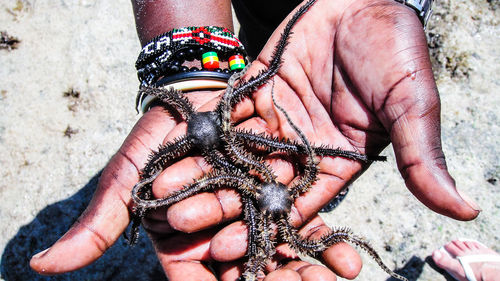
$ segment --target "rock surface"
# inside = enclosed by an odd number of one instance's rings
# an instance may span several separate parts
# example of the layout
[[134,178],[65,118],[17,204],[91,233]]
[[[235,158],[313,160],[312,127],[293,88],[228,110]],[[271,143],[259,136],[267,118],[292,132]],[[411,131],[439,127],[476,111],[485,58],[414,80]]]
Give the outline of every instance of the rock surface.
[[[144,233],[138,246],[129,248],[121,238],[97,263],[78,271],[54,277],[43,277],[29,270],[28,261],[32,255],[49,246],[63,234],[85,208],[95,188],[100,171],[119,146],[138,118],[133,109],[138,84],[133,64],[140,47],[135,31],[130,1],[67,0],[53,1],[18,0],[0,2],[0,29],[21,40],[16,49],[0,51],[0,172],[2,180],[0,184],[1,276],[2,280],[166,280]],[[323,215],[331,226],[348,226],[371,241],[386,262],[414,280],[446,280],[424,261],[432,251],[451,239],[461,237],[474,238],[500,251],[500,124],[498,107],[500,103],[500,12],[498,0],[475,0],[469,1],[439,0],[427,31],[429,44],[442,101],[442,137],[449,168],[459,187],[480,204],[484,212],[473,222],[458,222],[433,213],[416,200],[405,187],[396,167],[392,149],[387,149],[382,153],[389,156],[389,162],[375,164],[352,186],[346,199],[332,212]],[[363,254],[365,266],[357,280],[385,280],[389,277]]]

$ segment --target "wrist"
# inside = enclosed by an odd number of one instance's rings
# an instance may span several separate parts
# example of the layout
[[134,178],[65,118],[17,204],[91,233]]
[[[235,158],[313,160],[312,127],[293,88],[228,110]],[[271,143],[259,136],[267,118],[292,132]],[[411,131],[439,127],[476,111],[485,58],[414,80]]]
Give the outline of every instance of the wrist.
[[424,30],[425,29],[428,21],[432,13],[432,8],[433,0],[394,0],[414,10],[423,25]]
[[[224,76],[227,82],[230,73],[240,71],[244,68],[247,62],[245,49],[241,42],[237,39],[231,31],[226,28],[214,26],[203,26],[201,27],[186,27],[175,29],[155,37],[143,47],[136,62],[136,68],[138,71],[138,77],[141,83],[141,87],[146,87],[156,85],[159,79],[167,78],[177,76],[178,79],[190,78],[206,78],[207,73],[213,72],[211,76]],[[192,65],[201,62],[201,68]]]
[[349,0],[344,1],[349,4],[344,11],[342,17],[349,17],[354,15],[368,7],[379,7],[379,15],[382,19],[386,13],[387,15],[387,8],[391,6],[398,6],[412,12],[412,14],[416,15],[420,21],[422,25],[423,29],[425,29],[428,21],[432,13],[432,5],[435,0],[367,0],[361,1]]
[[211,25],[224,27],[232,31],[233,29],[231,10],[231,5],[229,0],[214,0],[210,1],[202,0],[192,0],[188,1],[180,0],[170,0],[152,1],[132,0],[133,7],[136,23],[137,32],[142,46],[157,36],[175,28],[179,28],[187,26],[206,26]]

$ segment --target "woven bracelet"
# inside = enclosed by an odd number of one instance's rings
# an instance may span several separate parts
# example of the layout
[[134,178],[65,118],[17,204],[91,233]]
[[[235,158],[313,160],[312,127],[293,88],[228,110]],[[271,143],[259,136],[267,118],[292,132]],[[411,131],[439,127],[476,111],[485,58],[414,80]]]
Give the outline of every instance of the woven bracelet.
[[186,72],[190,70],[181,65],[183,60],[192,60],[196,58],[203,60],[203,67],[210,70],[216,70],[217,68],[212,66],[211,62],[217,62],[218,66],[218,60],[227,61],[234,56],[238,56],[238,63],[242,63],[242,67],[248,62],[246,52],[242,44],[234,35],[231,31],[226,28],[211,26],[205,26],[201,27],[186,27],[172,30],[154,38],[144,46],[136,62],[136,67],[141,86],[152,86],[162,76],[171,74],[177,72]]

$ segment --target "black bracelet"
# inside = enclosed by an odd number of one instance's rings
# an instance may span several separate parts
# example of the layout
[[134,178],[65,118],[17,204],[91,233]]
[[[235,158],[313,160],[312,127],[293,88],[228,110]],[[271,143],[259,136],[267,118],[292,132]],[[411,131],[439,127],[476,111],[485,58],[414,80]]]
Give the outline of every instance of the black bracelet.
[[225,28],[210,26],[205,26],[201,27],[186,27],[172,30],[156,37],[144,46],[137,60],[136,65],[138,72],[138,77],[141,83],[141,87],[153,85],[160,77],[171,75],[182,72],[195,71],[200,70],[195,68],[188,68],[182,65],[185,61],[191,61],[195,59],[199,59],[203,61],[202,67],[204,69],[217,71],[219,60],[228,61],[231,70],[239,70],[243,69],[248,61],[245,49],[240,41],[236,38],[232,32]]

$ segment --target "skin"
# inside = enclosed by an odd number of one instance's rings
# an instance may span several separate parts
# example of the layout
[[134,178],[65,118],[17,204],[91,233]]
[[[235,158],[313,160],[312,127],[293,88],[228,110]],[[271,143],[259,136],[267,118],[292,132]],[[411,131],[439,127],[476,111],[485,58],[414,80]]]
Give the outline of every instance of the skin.
[[[458,281],[466,281],[468,280],[465,273],[464,268],[458,258],[459,257],[474,256],[478,256],[482,255],[494,257],[495,256],[499,256],[499,254],[482,244],[476,241],[460,240],[454,240],[442,246],[443,248],[435,250],[432,255],[432,257],[437,266],[445,270]],[[500,272],[500,262],[495,262],[490,258],[491,263],[487,261],[483,262],[469,262],[470,267],[475,276],[476,280],[487,281],[493,281],[498,280],[498,275]]]
[[[319,0],[294,27],[292,37],[283,58],[285,62],[274,80],[276,99],[312,143],[328,145],[375,155],[392,142],[400,172],[409,190],[431,210],[458,220],[471,220],[480,213],[478,206],[465,196],[458,193],[453,179],[447,170],[440,137],[440,104],[421,24],[412,10],[391,0],[335,1]],[[155,107],[141,118],[104,170],[94,197],[87,209],[71,229],[49,249],[33,257],[30,264],[34,270],[43,274],[56,274],[78,269],[98,259],[118,238],[128,225],[132,204],[130,193],[148,156],[158,145],[185,133],[186,123],[173,119],[163,108]],[[241,213],[241,205],[235,192],[226,188],[197,195],[171,206],[168,210],[160,208],[150,213],[144,221],[168,280],[217,280],[215,275],[205,266],[205,262],[211,262],[220,280],[233,280],[241,274],[241,260],[246,248],[246,227],[240,222],[234,222],[224,227],[220,223],[231,221]],[[292,221],[295,226],[301,226],[301,235],[315,237],[328,229],[315,213],[366,168],[357,162],[338,158],[323,158],[319,164],[321,173],[316,184],[296,201],[292,210]],[[284,245],[278,245],[276,255],[266,269],[266,280],[335,280],[335,275],[351,279],[361,270],[361,258],[351,246],[341,243],[330,248],[321,255],[325,267],[311,266],[301,261]],[[271,85],[267,84],[236,107],[232,117],[238,126],[280,137],[297,138],[293,130],[271,101]],[[172,164],[157,178],[153,186],[154,195],[160,198],[211,169],[200,157],[189,157]],[[274,156],[267,160],[281,182],[288,184],[297,176],[290,162]],[[213,109],[222,92],[194,92],[187,94],[200,112]],[[245,77],[255,74],[268,63],[283,23],[273,35]],[[141,31],[148,18],[145,14],[137,19],[139,35],[143,43],[156,34]],[[158,14],[168,9],[157,9]],[[293,263],[285,263],[291,257]]]

